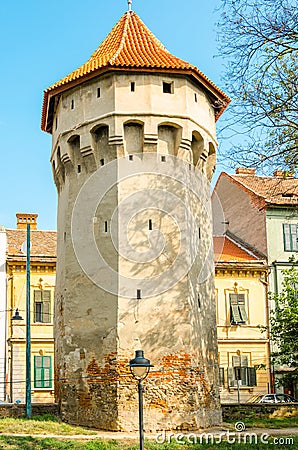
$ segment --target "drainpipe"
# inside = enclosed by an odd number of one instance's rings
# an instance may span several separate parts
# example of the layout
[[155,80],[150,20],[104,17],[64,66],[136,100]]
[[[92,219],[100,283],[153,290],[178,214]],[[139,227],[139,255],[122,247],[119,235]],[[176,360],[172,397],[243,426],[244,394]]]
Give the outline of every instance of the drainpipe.
[[[278,280],[277,265],[277,261],[273,261],[272,264],[273,270],[274,288],[274,295],[278,295]],[[274,361],[272,361],[272,393],[275,393],[275,370]],[[272,344],[270,339],[270,343],[271,351],[272,353]]]
[[277,267],[277,261],[273,261],[272,264],[273,270],[274,286],[274,294],[278,295],[278,284]]
[[270,330],[270,312],[268,294],[268,285],[269,287],[268,276],[266,272],[265,275],[265,281],[261,278],[259,279],[262,284],[263,284],[265,291],[265,320],[267,331],[266,335],[267,341],[267,353],[268,357],[267,359],[267,363],[269,374],[269,392],[267,393],[272,393],[274,389],[273,390],[274,382],[274,365],[272,364],[271,357],[271,351]]

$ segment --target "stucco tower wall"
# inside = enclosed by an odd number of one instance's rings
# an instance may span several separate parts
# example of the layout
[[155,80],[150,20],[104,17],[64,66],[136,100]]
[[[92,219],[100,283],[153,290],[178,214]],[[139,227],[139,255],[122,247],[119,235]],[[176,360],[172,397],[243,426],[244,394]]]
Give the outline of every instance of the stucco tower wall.
[[[142,270],[149,278],[157,268],[153,263],[144,269],[142,265],[133,266],[116,251],[107,231],[113,213],[125,197],[141,186],[150,193],[150,189],[161,187],[167,192],[179,192],[175,184],[168,183],[158,186],[141,175],[138,184],[117,180],[117,167],[113,175],[115,183],[94,213],[92,228],[76,229],[72,227],[73,210],[80,215],[77,205],[77,197],[86,183],[110,162],[138,153],[155,152],[166,157],[162,164],[167,164],[167,154],[188,161],[190,168],[194,162],[198,169],[210,179],[214,170],[216,141],[214,112],[208,97],[186,77],[155,74],[113,74],[97,78],[61,95],[54,119],[52,161],[53,173],[58,192],[58,255],[55,309],[56,395],[64,419],[70,422],[111,430],[131,430],[137,428],[136,411],[136,388],[129,376],[127,364],[137,348],[142,348],[156,367],[146,382],[145,408],[146,428],[153,430],[186,426],[190,428],[213,425],[220,422],[220,411],[217,384],[217,354],[213,274],[197,283],[203,261],[199,255],[188,274],[165,292],[145,298],[137,298],[137,293],[122,297],[120,279],[110,280],[117,292],[111,293],[101,288],[85,274],[74,250],[73,235],[78,243],[84,244],[87,233],[94,233],[96,245],[115,272],[137,278]],[[157,223],[168,241],[169,253],[162,263],[166,266],[179,250],[174,223],[158,211],[136,215],[135,230],[127,231],[135,246],[146,247],[149,218],[156,229]],[[211,220],[202,207],[181,189],[180,196],[184,204],[197,212],[201,230],[201,248],[205,250],[212,241]],[[185,260],[189,259],[192,235],[186,216],[180,216],[180,225],[186,232]],[[119,216],[114,222],[115,246],[119,245],[123,217]],[[163,93],[163,81],[172,83],[173,93]],[[110,273],[103,268],[98,279],[106,279]],[[91,196],[86,195],[85,204],[91,201]],[[135,90],[131,91],[131,82],[135,82]]]

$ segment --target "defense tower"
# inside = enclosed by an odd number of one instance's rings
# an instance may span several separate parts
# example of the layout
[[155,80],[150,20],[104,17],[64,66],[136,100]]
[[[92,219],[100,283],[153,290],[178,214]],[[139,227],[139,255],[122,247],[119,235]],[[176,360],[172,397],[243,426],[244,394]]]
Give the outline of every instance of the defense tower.
[[[214,288],[212,270],[206,269],[206,261],[213,258],[209,192],[201,179],[211,179],[216,161],[216,121],[228,104],[229,98],[197,68],[169,53],[133,11],[127,11],[86,63],[45,91],[41,129],[52,134],[51,164],[58,193],[58,236],[55,314],[55,364],[56,394],[64,419],[70,422],[111,430],[132,430],[137,428],[136,389],[129,375],[127,364],[136,349],[142,348],[155,367],[146,383],[145,404],[145,429],[155,430],[209,426],[220,422]],[[201,175],[199,192],[193,193],[195,171]]]

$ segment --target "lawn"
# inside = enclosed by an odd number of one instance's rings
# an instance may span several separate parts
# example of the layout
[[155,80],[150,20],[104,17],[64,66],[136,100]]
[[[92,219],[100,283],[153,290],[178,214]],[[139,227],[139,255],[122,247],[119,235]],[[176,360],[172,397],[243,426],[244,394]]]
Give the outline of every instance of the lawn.
[[32,416],[31,420],[20,418],[4,418],[0,419],[0,434],[28,434],[32,435],[36,434],[57,435],[93,435],[97,434],[95,431],[90,429],[71,425],[64,423],[57,417],[53,415],[45,415],[41,416]]
[[[74,426],[61,422],[56,416],[48,415],[43,416],[36,416],[29,420],[25,419],[4,418],[0,420],[0,449],[43,450],[58,450],[62,449],[85,450],[138,450],[138,440],[104,440],[96,437],[97,432],[86,428]],[[205,450],[218,449],[225,450],[229,449],[238,450],[247,448],[265,450],[273,443],[273,438],[269,438],[268,443],[261,443],[259,436],[257,443],[229,443],[225,442],[217,443],[209,437],[207,444],[190,444],[186,441],[182,444],[178,444],[175,439],[169,440],[165,443],[156,443],[153,439],[145,443],[145,450],[180,450],[184,449],[189,450]],[[246,429],[245,433],[253,433],[253,428],[258,427],[282,428],[286,426],[297,427],[297,418],[291,418],[277,418],[259,421],[260,420],[251,418],[245,421]],[[293,442],[286,441],[275,444],[275,448],[291,447],[293,449],[298,449],[298,437],[295,437]],[[33,435],[37,434],[62,436],[58,439],[50,437],[40,438]],[[81,435],[85,435],[86,439],[77,439],[62,437],[67,435],[70,436]],[[24,437],[16,436],[7,436],[7,434],[29,434]],[[94,437],[92,440],[87,440],[89,434]],[[231,432],[235,431],[231,425]]]
[[[86,442],[79,442],[68,440],[57,440],[52,438],[40,439],[29,437],[22,438],[16,437],[0,436],[0,449],[41,450],[124,450],[139,450],[138,442],[133,444],[126,442],[105,441],[97,440]],[[145,450],[180,450],[184,449],[189,450],[214,450],[219,448],[222,450],[243,450],[247,448],[251,449],[268,450],[268,446],[273,442],[266,444],[259,443],[255,444],[230,444],[226,443],[216,444],[208,444],[202,445],[198,444],[190,445],[189,444],[181,445],[175,443],[167,444],[158,444],[150,442],[145,442]],[[298,449],[298,439],[295,437],[294,444],[282,445],[283,446],[276,445],[275,448],[290,447],[293,449]]]

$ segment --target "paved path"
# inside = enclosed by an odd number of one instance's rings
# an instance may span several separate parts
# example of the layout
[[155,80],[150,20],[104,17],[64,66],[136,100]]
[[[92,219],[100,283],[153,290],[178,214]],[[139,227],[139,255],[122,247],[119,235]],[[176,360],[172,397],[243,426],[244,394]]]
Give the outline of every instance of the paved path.
[[[90,435],[64,435],[42,434],[26,434],[4,433],[0,433],[0,435],[7,436],[11,436],[24,437],[31,436],[35,438],[53,438],[61,440],[92,440],[96,439],[109,440],[129,440],[138,441],[139,437],[138,433],[114,432],[100,431]],[[273,437],[282,436],[298,436],[298,427],[293,428],[274,429],[262,428],[248,428],[239,434],[250,433],[253,433],[259,436],[266,434]],[[228,432],[238,434],[238,432],[234,428],[228,427],[223,427],[214,429],[202,430],[198,430],[195,432],[184,432],[185,437],[189,434],[199,436],[204,433],[210,435],[212,434],[215,438]],[[145,439],[151,440],[155,440],[157,436],[157,433],[145,433]],[[179,435],[181,436],[181,432],[177,431],[167,432],[166,433],[167,438],[171,433],[174,438]],[[162,439],[163,435],[159,435],[159,439]]]

